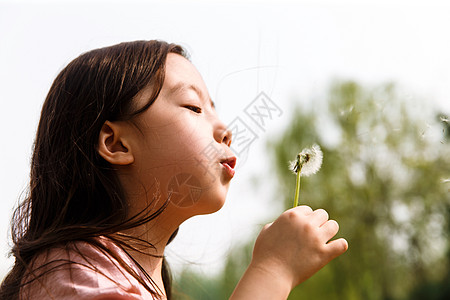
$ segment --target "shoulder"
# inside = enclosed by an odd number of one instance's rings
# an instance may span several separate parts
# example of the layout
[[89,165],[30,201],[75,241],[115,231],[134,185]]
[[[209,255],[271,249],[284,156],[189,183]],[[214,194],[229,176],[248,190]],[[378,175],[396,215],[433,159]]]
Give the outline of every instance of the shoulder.
[[[85,242],[77,242],[65,247],[54,248],[39,255],[34,261],[31,267],[36,277],[30,275],[25,278],[23,283],[31,281],[20,290],[21,299],[90,299],[153,299],[150,293],[127,270],[126,265],[139,274],[139,270],[125,252],[119,247],[105,238],[100,238],[100,243],[112,252],[113,256],[101,248]],[[119,257],[118,261],[114,256]]]

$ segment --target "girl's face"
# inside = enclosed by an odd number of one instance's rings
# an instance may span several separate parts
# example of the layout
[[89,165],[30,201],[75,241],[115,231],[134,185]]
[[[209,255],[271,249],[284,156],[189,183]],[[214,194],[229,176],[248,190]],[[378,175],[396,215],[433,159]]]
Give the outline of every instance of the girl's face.
[[[145,188],[146,199],[152,200],[153,196],[160,193],[161,201],[165,201],[170,196],[169,210],[175,209],[188,217],[199,214],[212,213],[221,208],[224,203],[230,181],[234,173],[234,167],[236,159],[229,147],[231,142],[231,134],[219,119],[209,95],[206,86],[196,68],[185,58],[177,54],[169,54],[166,63],[165,81],[158,97],[148,110],[137,116],[137,129],[135,126],[130,143],[134,158],[134,162],[131,166],[134,184]],[[139,107],[148,101],[148,97],[152,91],[150,87],[141,92],[136,102]],[[136,195],[128,195],[140,197],[142,191]]]

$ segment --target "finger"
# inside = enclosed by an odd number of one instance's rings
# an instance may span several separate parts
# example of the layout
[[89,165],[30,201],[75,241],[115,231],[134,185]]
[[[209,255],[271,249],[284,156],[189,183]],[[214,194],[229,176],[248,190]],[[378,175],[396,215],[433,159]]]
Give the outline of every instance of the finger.
[[330,257],[330,261],[331,260],[342,254],[347,251],[348,247],[348,243],[344,238],[341,238],[334,240],[327,243],[327,246]]
[[309,215],[314,212],[313,211],[312,208],[306,205],[302,205],[298,206],[294,208],[293,209],[300,213],[304,215]]
[[328,219],[329,215],[328,214],[325,210],[321,209],[317,209],[310,215],[311,219],[311,225],[319,227],[323,225]]
[[328,220],[320,227],[322,234],[326,241],[330,240],[330,239],[336,235],[339,229],[339,224],[334,220]]

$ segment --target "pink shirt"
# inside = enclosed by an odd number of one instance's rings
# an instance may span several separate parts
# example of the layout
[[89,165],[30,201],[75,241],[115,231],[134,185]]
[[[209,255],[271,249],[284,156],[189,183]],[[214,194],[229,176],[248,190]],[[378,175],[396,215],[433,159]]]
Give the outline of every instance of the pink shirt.
[[[38,300],[43,299],[73,300],[77,299],[88,300],[104,300],[108,299],[115,300],[133,300],[156,299],[146,289],[113,258],[95,247],[85,242],[74,243],[82,255],[73,250],[67,250],[59,248],[52,249],[45,254],[39,255],[34,264],[34,268],[50,263],[44,270],[51,269],[52,266],[57,266],[65,262],[61,260],[69,260],[75,263],[60,266],[32,283],[24,286],[21,290],[19,299],[34,299]],[[113,243],[105,238],[101,238],[102,243],[106,245],[111,251],[117,255],[137,273],[142,274],[134,263],[123,250]]]

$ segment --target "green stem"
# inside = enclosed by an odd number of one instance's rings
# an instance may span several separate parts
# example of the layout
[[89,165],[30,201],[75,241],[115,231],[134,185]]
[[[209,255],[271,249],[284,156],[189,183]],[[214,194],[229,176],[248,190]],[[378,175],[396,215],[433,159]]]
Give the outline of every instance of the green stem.
[[300,181],[301,167],[300,167],[297,173],[296,184],[296,188],[295,192],[294,201],[293,207],[297,207],[298,205],[298,201],[300,189]]

